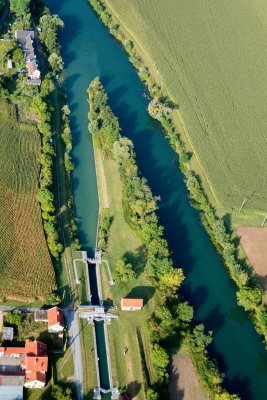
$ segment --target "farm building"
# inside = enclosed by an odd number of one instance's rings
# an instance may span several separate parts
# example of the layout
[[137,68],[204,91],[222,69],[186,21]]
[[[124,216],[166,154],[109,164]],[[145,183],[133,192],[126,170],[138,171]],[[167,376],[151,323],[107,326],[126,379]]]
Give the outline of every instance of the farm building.
[[48,332],[53,333],[59,333],[63,332],[64,328],[64,315],[63,311],[59,308],[58,307],[54,307],[48,310]]
[[122,298],[121,301],[121,310],[129,310],[127,311],[141,310],[143,306],[143,299],[139,298]]
[[34,31],[22,30],[15,30],[15,37],[18,43],[22,48],[23,50],[28,72],[28,81],[27,79],[28,84],[39,85],[41,84],[41,73],[39,69],[38,70],[38,65],[36,53],[34,45],[35,35]]
[[[28,388],[41,388],[45,386],[46,380],[46,374],[48,367],[47,345],[38,341],[31,341],[27,340],[24,347],[0,347],[0,398],[10,400],[18,399],[18,400],[22,399],[23,387],[24,386]],[[9,397],[5,397],[8,392]]]
[[38,310],[34,312],[34,320],[37,322],[48,322],[48,311],[46,310]]

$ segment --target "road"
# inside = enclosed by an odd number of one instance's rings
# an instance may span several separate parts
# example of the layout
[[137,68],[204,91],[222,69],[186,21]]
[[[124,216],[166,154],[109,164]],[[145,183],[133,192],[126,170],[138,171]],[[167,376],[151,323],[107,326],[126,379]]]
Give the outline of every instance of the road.
[[9,0],[6,0],[6,1],[3,13],[0,19],[0,30],[2,30],[2,28],[7,17],[9,13]]

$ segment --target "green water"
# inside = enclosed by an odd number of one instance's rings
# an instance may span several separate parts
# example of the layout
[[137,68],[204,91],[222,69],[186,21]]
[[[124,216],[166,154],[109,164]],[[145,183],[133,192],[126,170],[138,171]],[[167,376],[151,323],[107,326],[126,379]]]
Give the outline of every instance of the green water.
[[[175,265],[183,267],[187,277],[183,291],[194,306],[197,320],[204,322],[207,328],[214,331],[214,342],[210,349],[212,354],[217,357],[221,369],[226,375],[225,384],[229,390],[240,393],[244,399],[267,399],[267,354],[261,341],[244,311],[236,305],[235,289],[228,276],[200,221],[198,212],[190,206],[182,176],[177,166],[177,157],[165,139],[158,124],[149,117],[146,111],[147,99],[143,96],[144,88],[122,48],[111,36],[95,15],[85,0],[49,0],[52,11],[58,13],[66,24],[62,36],[63,57],[66,69],[66,83],[71,111],[71,121],[74,144],[73,155],[75,170],[73,174],[73,187],[75,210],[82,244],[91,254],[95,244],[98,204],[92,145],[87,129],[87,119],[88,107],[86,90],[91,80],[97,75],[101,77],[108,92],[111,104],[120,121],[124,133],[134,141],[138,163],[142,172],[146,176],[154,194],[161,196],[159,215],[172,251]],[[100,367],[106,368],[104,360]]]

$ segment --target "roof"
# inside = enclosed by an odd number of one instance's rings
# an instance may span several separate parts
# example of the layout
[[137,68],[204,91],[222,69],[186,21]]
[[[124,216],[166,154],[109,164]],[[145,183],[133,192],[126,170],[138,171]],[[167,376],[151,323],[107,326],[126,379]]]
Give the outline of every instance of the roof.
[[25,347],[0,347],[0,353],[4,353],[4,355],[16,355],[25,354]]
[[141,298],[122,298],[121,301],[121,307],[135,307],[140,308],[138,307],[143,307],[143,299]]
[[3,330],[2,339],[5,340],[13,340],[14,334],[14,328],[10,327],[4,327]]
[[48,310],[48,328],[56,324],[58,324],[63,327],[64,327],[64,315],[63,311],[59,308],[58,307],[54,307]]
[[31,372],[26,372],[26,383],[31,382],[37,380],[41,382],[46,383],[46,374],[43,372],[33,371],[29,371]]
[[27,340],[25,344],[25,351],[24,351],[27,355],[28,356],[46,356],[47,354],[47,345],[41,342],[37,341],[33,341]]
[[24,373],[22,370],[20,373],[17,371],[15,372],[10,372],[0,373],[0,386],[15,386],[24,385],[25,377]]
[[19,386],[0,386],[0,399],[3,400],[23,400],[23,385]]
[[39,371],[46,372],[48,369],[48,356],[27,356],[26,361],[26,371]]
[[34,31],[24,30],[16,30],[15,33],[15,37],[18,41],[22,40],[26,40],[26,38],[30,35],[33,39],[34,35]]
[[47,310],[38,310],[34,312],[34,317],[35,321],[42,321],[47,322],[48,320],[48,315]]

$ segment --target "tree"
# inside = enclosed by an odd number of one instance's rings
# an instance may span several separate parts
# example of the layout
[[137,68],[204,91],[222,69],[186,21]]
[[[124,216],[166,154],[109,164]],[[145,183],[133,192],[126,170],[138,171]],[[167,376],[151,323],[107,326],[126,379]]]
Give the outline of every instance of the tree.
[[5,315],[5,319],[8,323],[13,324],[19,327],[21,325],[23,318],[20,311],[13,311],[15,312],[8,311]]
[[60,303],[60,301],[61,301],[59,296],[54,292],[51,293],[47,296],[45,300],[45,304],[50,305],[56,305]]
[[237,292],[237,296],[238,304],[242,306],[243,306],[246,311],[254,309],[257,309],[261,303],[262,299],[262,293],[260,289],[259,288],[255,288],[255,289],[247,287],[243,287]]
[[212,342],[212,333],[210,330],[206,335],[204,331],[204,325],[202,324],[198,324],[193,330],[192,334],[190,338],[190,342],[192,346],[196,352],[204,352],[204,351],[208,345]]
[[29,13],[29,6],[30,0],[10,0],[10,10],[15,13],[17,14],[24,15],[28,13]]
[[240,397],[235,394],[230,394],[226,392],[223,393],[219,394],[216,394],[215,396],[215,400],[240,400]]
[[40,33],[40,38],[44,43],[47,49],[50,54],[55,53],[59,54],[59,49],[58,34],[59,30],[63,28],[64,24],[62,20],[60,19],[58,15],[53,15],[45,14],[47,15],[43,15],[40,19],[40,26],[42,31]]
[[156,119],[160,121],[161,120],[168,117],[170,115],[171,111],[171,109],[163,104],[161,102],[159,98],[155,98],[149,103],[148,107],[148,111],[151,116]]
[[55,53],[53,53],[49,56],[48,60],[54,73],[57,74],[63,70],[64,64],[63,66],[63,61],[61,56]]
[[73,396],[72,391],[70,388],[68,388],[64,390],[61,386],[57,385],[54,385],[52,391],[52,399],[57,400],[73,400]]
[[161,369],[166,369],[169,363],[169,357],[166,351],[160,345],[156,344],[155,344],[152,350],[152,358],[153,364]]
[[123,256],[122,258],[121,258],[117,261],[116,266],[115,275],[115,279],[126,282],[127,281],[132,280],[136,278],[136,275],[131,264],[126,262],[126,261]]
[[159,286],[161,290],[166,290],[168,294],[173,293],[174,293],[178,290],[185,278],[183,271],[181,268],[172,268],[171,270],[160,277],[160,279]]
[[146,393],[146,399],[149,400],[159,400],[159,396],[158,393],[157,393],[153,390],[155,389],[149,388]]
[[188,323],[192,321],[194,314],[193,307],[189,305],[190,304],[186,301],[178,304],[176,311],[179,320],[180,320],[184,322],[188,322]]
[[12,60],[17,64],[22,64],[20,63],[24,62],[24,57],[23,52],[21,48],[18,47],[14,49],[12,53]]

